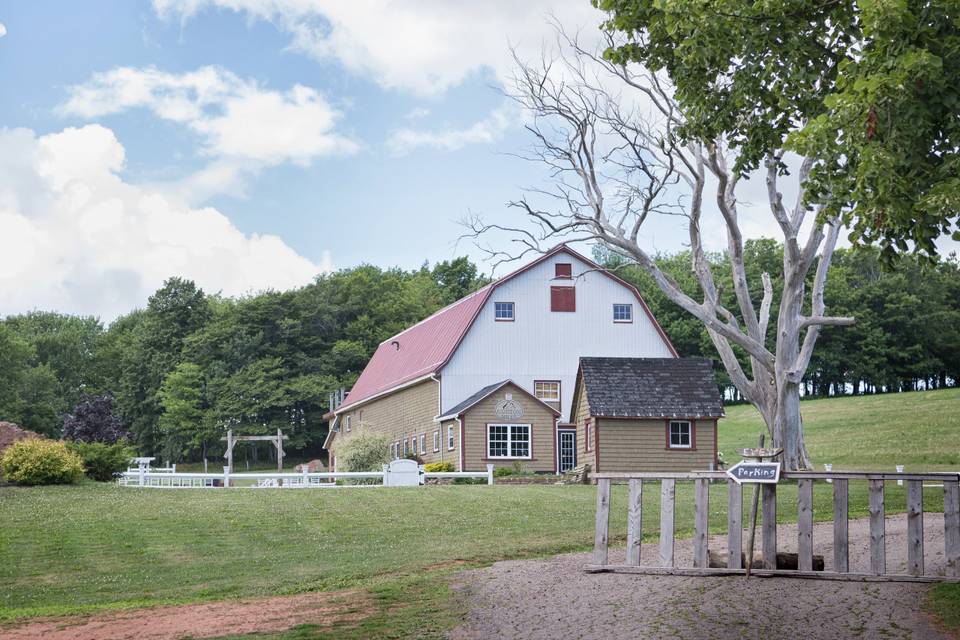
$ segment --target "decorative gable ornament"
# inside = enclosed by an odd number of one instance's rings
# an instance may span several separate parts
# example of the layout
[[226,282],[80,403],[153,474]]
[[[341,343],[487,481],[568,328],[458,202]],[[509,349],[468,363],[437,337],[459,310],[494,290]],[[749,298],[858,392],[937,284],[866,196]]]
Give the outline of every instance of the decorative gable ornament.
[[523,410],[521,405],[513,399],[512,394],[507,393],[504,400],[498,403],[495,408],[495,413],[498,418],[507,420],[508,419],[517,419],[523,417]]

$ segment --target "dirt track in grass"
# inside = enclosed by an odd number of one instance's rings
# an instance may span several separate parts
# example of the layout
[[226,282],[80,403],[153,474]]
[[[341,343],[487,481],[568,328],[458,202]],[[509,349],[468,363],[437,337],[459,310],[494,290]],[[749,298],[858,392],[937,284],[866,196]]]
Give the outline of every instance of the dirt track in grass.
[[[950,639],[921,609],[929,584],[854,582],[786,578],[690,577],[614,574],[588,574],[581,569],[591,559],[588,554],[568,554],[542,560],[508,561],[460,574],[454,588],[460,590],[469,604],[466,622],[451,634],[455,640],[505,639],[514,638],[553,640],[560,638],[617,640],[652,639],[779,638],[802,637],[806,640],[869,639]],[[944,570],[943,519],[941,514],[924,513],[924,542],[927,573],[939,573]],[[906,573],[906,515],[886,518],[886,547],[888,572]],[[866,572],[869,561],[869,519],[850,521],[850,571]],[[814,552],[825,556],[826,569],[832,569],[832,522],[814,525]],[[785,551],[797,551],[797,525],[778,526],[778,547]],[[677,566],[692,566],[691,540],[679,540],[675,545]],[[656,563],[656,544],[644,545],[641,551],[641,564]],[[711,537],[711,549],[725,549],[726,537]],[[611,563],[623,563],[623,549],[611,550]]]
[[356,621],[365,616],[370,597],[363,591],[342,591],[334,593],[316,593],[260,599],[251,599],[178,606],[163,606],[91,615],[38,619],[14,627],[0,627],[0,638],[11,640],[176,640],[184,637],[205,638],[227,635],[284,631],[299,624],[314,624],[323,627]]

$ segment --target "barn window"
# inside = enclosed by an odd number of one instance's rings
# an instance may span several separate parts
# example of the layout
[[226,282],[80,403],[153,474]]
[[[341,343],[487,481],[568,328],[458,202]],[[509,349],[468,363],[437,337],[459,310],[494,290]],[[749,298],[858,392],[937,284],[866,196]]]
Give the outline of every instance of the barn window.
[[531,455],[530,424],[489,424],[488,429],[488,458],[522,458],[529,459]]
[[397,440],[394,444],[394,458],[399,460],[400,456],[401,446],[401,442]]
[[575,287],[565,287],[555,286],[551,288],[551,311],[556,312],[574,312],[576,309]]
[[572,278],[572,267],[571,263],[555,263],[555,278]]
[[411,454],[416,457],[418,451],[417,446],[417,438],[418,437],[414,436],[411,439]]
[[347,415],[345,419],[345,431],[350,433],[351,429],[351,420],[352,416],[351,415]]
[[669,448],[692,448],[692,429],[690,421],[669,421]]
[[495,302],[495,321],[514,321],[514,302]]
[[545,402],[560,402],[560,381],[534,381],[534,396]]
[[433,452],[440,452],[440,431],[436,430],[433,434]]
[[409,453],[409,440],[405,439],[404,438],[403,445],[403,452],[405,458]]
[[585,451],[592,451],[594,447],[594,424],[589,422],[586,424],[585,435]]
[[620,322],[627,323],[632,322],[632,304],[613,304],[613,318],[614,322]]
[[453,450],[455,447],[454,433],[454,429],[453,425],[448,425],[447,430],[447,446],[448,450]]
[[421,434],[420,437],[420,453],[425,455],[426,451],[426,438],[425,434]]

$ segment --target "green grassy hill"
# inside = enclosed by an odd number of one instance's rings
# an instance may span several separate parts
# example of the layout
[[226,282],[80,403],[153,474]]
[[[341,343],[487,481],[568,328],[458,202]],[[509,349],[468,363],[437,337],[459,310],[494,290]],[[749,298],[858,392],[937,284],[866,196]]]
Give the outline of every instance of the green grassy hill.
[[[811,400],[801,404],[808,450],[814,464],[822,471],[822,463],[833,463],[835,470],[876,470],[895,471],[895,465],[902,464],[910,471],[960,471],[960,388],[934,391]],[[750,404],[727,408],[727,417],[719,423],[719,448],[728,464],[739,460],[736,449],[756,445],[757,436],[765,430],[760,416]]]

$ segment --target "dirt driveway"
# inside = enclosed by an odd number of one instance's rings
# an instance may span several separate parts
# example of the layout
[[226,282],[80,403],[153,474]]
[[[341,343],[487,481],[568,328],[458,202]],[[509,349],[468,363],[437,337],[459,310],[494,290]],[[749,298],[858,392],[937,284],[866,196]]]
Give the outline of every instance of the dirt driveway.
[[[924,639],[949,638],[936,628],[920,608],[928,586],[923,584],[846,582],[777,578],[716,577],[706,578],[585,573],[581,568],[590,557],[586,554],[570,554],[542,560],[500,562],[486,569],[464,572],[455,587],[462,590],[469,604],[466,623],[450,635],[457,640],[476,640],[489,638],[630,640],[670,638],[685,639],[801,637],[807,640],[834,640],[847,638]],[[905,572],[906,550],[906,516],[896,516],[886,519],[888,571]],[[925,546],[927,571],[939,572],[944,567],[942,516],[925,514]],[[867,571],[870,528],[867,519],[850,522],[850,562],[852,571]],[[832,564],[832,523],[814,525],[814,552],[824,555],[828,570]],[[780,525],[778,535],[781,550],[796,550],[796,526]],[[692,566],[692,552],[689,539],[676,542],[677,566]],[[643,545],[641,564],[657,556],[655,545]],[[725,537],[710,539],[712,549],[724,549]],[[611,550],[611,562],[623,562],[623,550]]]

